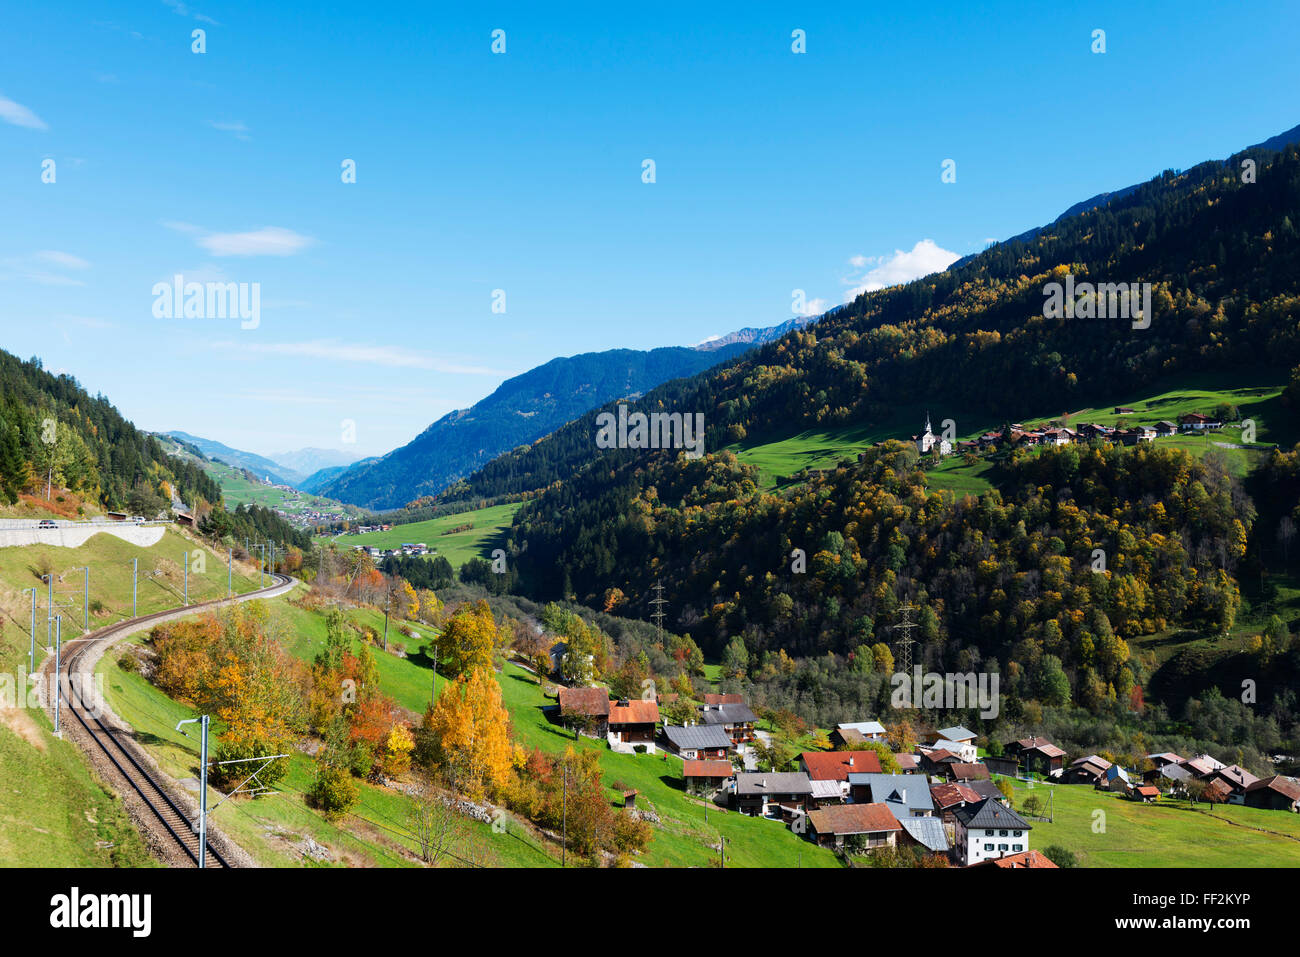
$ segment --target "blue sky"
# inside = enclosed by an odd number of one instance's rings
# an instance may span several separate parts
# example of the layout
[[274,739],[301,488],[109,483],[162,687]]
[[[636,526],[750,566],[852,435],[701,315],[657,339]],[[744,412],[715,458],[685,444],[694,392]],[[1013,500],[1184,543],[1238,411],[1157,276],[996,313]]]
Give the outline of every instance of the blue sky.
[[[308,13],[280,3],[142,1],[13,6],[0,39],[0,347],[74,375],[146,429],[181,429],[265,454],[310,445],[379,454],[409,440],[442,413],[474,403],[503,380],[560,354],[693,343],[747,325],[773,325],[792,316],[792,289],[803,289],[814,307],[840,304],[854,289],[906,279],[1054,217],[1077,200],[1236,150],[1300,123],[1294,69],[1300,14],[1297,4],[1051,4],[906,5],[750,3],[701,12],[694,4],[568,6],[559,11],[500,4],[430,15],[428,5],[314,4]],[[187,280],[259,283],[262,308],[256,329],[227,318],[155,318],[153,285],[180,272]],[[191,52],[193,29],[206,30],[206,54]],[[1106,30],[1106,53],[1091,53],[1093,29]],[[505,29],[506,53],[491,53],[492,30]],[[356,161],[357,183],[341,183],[343,160]],[[941,183],[943,160],[956,160],[957,182]],[[792,53],[792,30],[805,30],[807,53]],[[491,312],[493,289],[505,290],[506,313]],[[655,160],[656,183],[641,182],[644,159]],[[343,420],[355,423],[355,445],[344,444]],[[40,180],[51,158],[56,182]]]

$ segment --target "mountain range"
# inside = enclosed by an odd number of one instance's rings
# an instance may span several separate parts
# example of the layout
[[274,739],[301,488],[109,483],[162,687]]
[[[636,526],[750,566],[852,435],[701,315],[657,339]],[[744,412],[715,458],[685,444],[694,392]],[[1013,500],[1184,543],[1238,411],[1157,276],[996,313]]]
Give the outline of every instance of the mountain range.
[[421,497],[436,495],[502,453],[537,440],[589,410],[614,399],[636,397],[666,381],[695,374],[748,350],[761,330],[742,330],[726,340],[699,347],[666,347],[645,351],[621,349],[557,358],[509,380],[474,406],[446,414],[406,445],[378,458],[358,463],[307,489],[324,496],[378,510],[397,508]]

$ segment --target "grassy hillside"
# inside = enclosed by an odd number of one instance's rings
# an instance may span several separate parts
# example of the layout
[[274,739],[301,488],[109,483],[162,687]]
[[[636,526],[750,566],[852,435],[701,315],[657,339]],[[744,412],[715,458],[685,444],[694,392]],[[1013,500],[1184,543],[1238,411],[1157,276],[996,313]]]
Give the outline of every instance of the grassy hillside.
[[[704,804],[685,795],[681,785],[682,760],[669,755],[623,755],[610,752],[604,743],[582,738],[577,747],[598,749],[611,802],[618,796],[613,785],[639,790],[638,806],[656,810],[663,822],[642,861],[649,866],[709,866],[716,858],[719,835],[727,837],[728,866],[838,866],[834,856],[799,839],[781,825],[711,808],[706,825]],[[415,847],[403,832],[409,798],[398,791],[365,785],[357,817],[333,826],[307,808],[302,799],[313,775],[309,758],[295,754],[284,794],[253,801],[230,802],[216,813],[222,827],[265,864],[277,867],[304,864],[296,847],[307,834],[353,864],[391,865],[413,863],[398,849]],[[115,710],[145,734],[143,739],[170,772],[186,778],[194,773],[194,743],[169,730],[187,711],[135,674],[121,670],[114,659],[101,661],[107,695]],[[529,673],[511,663],[498,675],[517,736],[524,745],[555,753],[574,743],[571,735],[548,723],[541,708],[550,702]],[[383,690],[413,712],[422,712],[432,691],[433,675],[427,659],[410,648],[406,659],[376,651],[374,657]],[[503,835],[476,826],[482,850],[500,866],[550,866],[556,848],[542,848],[525,827],[516,823]],[[310,662],[325,644],[324,616],[279,598],[271,603],[273,614],[287,626],[290,653]],[[382,630],[382,614],[367,608],[347,612],[353,622]],[[415,643],[401,636],[392,621],[389,642]],[[414,630],[427,637],[428,626],[408,622]],[[445,679],[438,680],[440,694],[449,685]]]
[[[1207,806],[1163,801],[1148,806],[1082,785],[1036,785],[1031,789],[1023,782],[1016,782],[1016,807],[1031,793],[1046,803],[1051,794],[1054,808],[1054,822],[1032,822],[1031,847],[1039,850],[1053,844],[1062,846],[1078,854],[1081,867],[1300,867],[1300,816],[1232,805]],[[1097,811],[1104,812],[1104,832],[1093,830]]]
[[[1239,407],[1242,418],[1256,421],[1256,448],[1226,448],[1240,443],[1240,433],[1230,428],[1216,434],[1160,439],[1160,444],[1184,449],[1197,456],[1214,447],[1224,454],[1235,474],[1244,475],[1266,454],[1266,447],[1276,443],[1288,447],[1298,439],[1280,399],[1283,385],[1273,376],[1258,376],[1237,372],[1181,376],[1159,384],[1136,398],[1132,393],[1098,397],[1090,406],[1054,413],[1027,406],[1018,422],[1033,427],[1056,421],[1074,427],[1086,422],[1113,426],[1122,419],[1131,425],[1151,424],[1164,419],[1176,421],[1181,414],[1199,411],[1209,413],[1222,402]],[[764,487],[779,488],[803,468],[828,469],[845,459],[855,460],[858,453],[873,443],[887,439],[905,439],[922,430],[926,410],[910,406],[880,424],[821,431],[807,431],[781,439],[729,445],[741,461],[759,467]],[[928,472],[931,487],[977,495],[991,488],[988,461],[967,465],[954,455]],[[959,440],[970,440],[1005,423],[991,418],[966,419],[958,412],[938,407],[930,411],[933,428],[939,430],[942,419],[953,418]],[[1121,416],[1113,412],[1116,407],[1132,408],[1135,413]]]
[[[490,551],[497,546],[501,533],[511,525],[514,514],[523,504],[517,502],[444,516],[426,521],[397,525],[388,531],[380,531],[357,535],[340,535],[331,539],[341,547],[349,547],[361,545],[390,548],[409,542],[423,542],[449,561],[454,569],[474,557],[490,558]],[[468,530],[456,532],[449,531],[467,524],[474,526]]]
[[[411,799],[400,792],[359,782],[360,802],[352,815],[334,824],[306,805],[305,795],[315,775],[310,757],[296,753],[289,760],[290,770],[278,793],[254,799],[238,799],[225,802],[212,814],[216,824],[264,866],[416,866],[416,845],[407,826],[407,809]],[[114,659],[105,658],[98,669],[105,677],[105,693],[116,712],[136,728],[143,743],[167,772],[178,778],[192,778],[197,775],[198,755],[194,740],[173,731],[176,721],[193,715],[189,708],[173,701],[139,675],[122,671]],[[488,825],[470,821],[471,839],[476,852],[493,865],[541,867],[556,863],[534,838],[518,824],[508,825],[505,833],[495,834]],[[330,860],[321,862],[301,852],[307,837],[329,850]],[[384,665],[389,656],[376,655],[383,675],[390,671]],[[210,796],[210,807],[222,797],[214,791]]]
[[[43,708],[10,708],[11,701],[0,707],[0,863],[9,866],[73,867],[150,866],[154,863],[118,799],[91,775],[77,747],[55,738]],[[98,535],[76,550],[46,546],[0,548],[0,673],[11,676],[26,670],[30,640],[30,598],[21,589],[41,585],[37,635],[37,661],[43,656],[45,589],[37,577],[46,566],[56,575],[55,598],[65,616],[65,636],[78,634],[82,607],[82,566],[92,566],[92,601],[102,605],[90,615],[93,628],[131,615],[131,558],[139,558],[142,575],[159,567],[163,574],[140,584],[139,607],[141,615],[179,604],[181,552],[197,547],[182,535],[169,531],[154,548],[141,548],[109,535]],[[225,565],[210,551],[205,562],[207,572],[191,574],[190,599],[197,601],[224,596],[226,589]],[[235,590],[242,592],[256,587],[256,580],[236,569]]]

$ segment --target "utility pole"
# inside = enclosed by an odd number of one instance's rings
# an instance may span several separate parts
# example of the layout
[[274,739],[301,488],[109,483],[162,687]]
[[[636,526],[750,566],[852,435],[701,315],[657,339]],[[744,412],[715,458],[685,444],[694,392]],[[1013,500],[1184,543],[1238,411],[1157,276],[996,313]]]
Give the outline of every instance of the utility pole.
[[177,723],[175,730],[180,731],[183,724],[194,723],[201,723],[201,756],[198,829],[199,847],[199,868],[206,868],[207,798],[208,736],[209,716],[205,714],[198,718],[184,719]]
[[437,697],[437,666],[439,662],[439,647],[436,641],[433,646],[434,650],[433,664],[432,668],[433,674],[432,683],[432,695],[431,704],[436,705]]
[[90,627],[88,607],[89,584],[90,574],[90,567],[86,565],[85,570],[85,578],[83,600],[83,620],[84,630],[83,634],[91,631]]
[[184,603],[188,607],[188,570],[189,566],[188,557],[188,550],[183,553],[183,561]]
[[[902,612],[903,621],[893,627],[901,631],[904,636],[896,642],[896,652],[895,671],[910,676],[912,668],[912,647],[916,643],[911,637],[911,630],[919,625],[910,619],[910,613],[916,609],[910,603],[898,609]],[[919,706],[918,702],[913,706]]]
[[30,634],[29,665],[28,672],[30,676],[34,671],[35,630],[36,626],[36,600],[37,590],[35,586],[22,590],[31,592],[31,625]]
[[54,733],[56,737],[61,739],[60,720],[60,709],[61,687],[60,679],[61,661],[61,616],[56,616],[55,623],[56,631],[55,648],[56,660],[54,674],[55,692],[54,723]]
[[659,579],[657,579],[652,589],[655,593],[655,598],[650,600],[649,604],[654,607],[655,611],[650,615],[656,624],[657,641],[662,644],[662,629],[663,619],[666,617],[662,607],[668,603],[662,596],[663,587]]
[[133,558],[133,618],[138,617],[138,557]]
[[51,636],[53,612],[53,573],[41,577],[48,581],[49,588],[47,602],[47,636],[46,649],[52,648]]
[[233,596],[233,546],[229,548],[228,565],[228,597]]
[[393,582],[389,581],[386,593],[383,644],[383,650],[388,651],[388,641],[387,641],[389,617],[391,602],[395,586]]

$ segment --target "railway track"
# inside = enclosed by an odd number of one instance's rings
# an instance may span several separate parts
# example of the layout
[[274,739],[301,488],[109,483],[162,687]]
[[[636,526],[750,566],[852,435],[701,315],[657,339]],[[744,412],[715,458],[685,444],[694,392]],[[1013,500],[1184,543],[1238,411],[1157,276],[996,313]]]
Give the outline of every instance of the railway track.
[[[103,755],[121,780],[117,783],[133,792],[143,803],[152,832],[161,842],[184,851],[183,859],[196,867],[199,862],[199,840],[190,816],[175,800],[156,772],[146,768],[143,756],[130,731],[108,725],[98,713],[98,709],[89,707],[82,695],[84,674],[77,669],[85,654],[97,645],[156,621],[251,599],[279,594],[292,584],[290,577],[276,574],[274,585],[234,597],[170,609],[117,623],[65,643],[58,678],[63,713],[71,713],[84,733],[83,749]],[[206,866],[231,867],[231,863],[209,839],[206,846]]]

